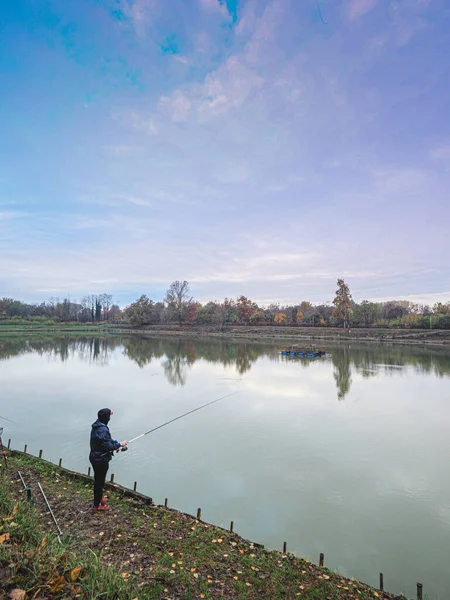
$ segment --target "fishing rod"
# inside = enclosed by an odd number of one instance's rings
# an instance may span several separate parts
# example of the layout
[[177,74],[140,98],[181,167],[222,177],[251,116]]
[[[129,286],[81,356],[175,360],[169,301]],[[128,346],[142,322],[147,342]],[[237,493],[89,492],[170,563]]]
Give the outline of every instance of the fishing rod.
[[49,503],[40,483],[41,482],[38,482],[38,486],[41,492],[47,506],[54,522],[58,530],[59,535],[57,537],[60,544],[62,543],[60,537],[58,537],[63,535],[63,534],[55,517]]
[[[128,441],[127,445],[161,428],[182,418],[224,399],[232,396],[240,392],[240,390],[231,393],[214,400],[194,409],[183,414],[160,425]],[[118,449],[117,452],[124,451],[128,450],[126,446],[121,449]]]

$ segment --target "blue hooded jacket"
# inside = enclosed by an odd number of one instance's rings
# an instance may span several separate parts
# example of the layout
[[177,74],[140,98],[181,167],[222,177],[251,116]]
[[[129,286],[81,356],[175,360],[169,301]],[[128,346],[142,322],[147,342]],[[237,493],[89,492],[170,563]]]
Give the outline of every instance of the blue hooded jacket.
[[99,420],[97,419],[92,425],[90,441],[90,453],[89,458],[91,462],[108,463],[113,456],[113,452],[121,447],[120,442],[112,439],[108,426]]

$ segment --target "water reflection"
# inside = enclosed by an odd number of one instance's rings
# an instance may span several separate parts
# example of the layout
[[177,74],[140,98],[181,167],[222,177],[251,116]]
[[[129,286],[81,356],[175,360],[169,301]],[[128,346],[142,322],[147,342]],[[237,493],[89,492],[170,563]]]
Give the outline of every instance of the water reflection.
[[240,376],[244,375],[260,357],[267,357],[272,361],[287,361],[296,363],[299,369],[309,368],[317,361],[328,361],[332,364],[338,400],[346,400],[352,385],[352,374],[357,374],[366,379],[381,373],[390,374],[411,368],[420,373],[432,373],[441,377],[450,375],[450,358],[443,348],[410,346],[389,346],[381,344],[342,344],[329,347],[327,356],[317,359],[282,357],[274,344],[218,339],[194,339],[129,336],[109,336],[101,337],[79,336],[39,336],[0,338],[0,361],[29,353],[34,353],[64,362],[72,358],[99,365],[108,365],[114,354],[120,352],[142,369],[156,362],[160,363],[167,381],[174,386],[185,386],[191,367],[198,361],[205,361],[233,367]]
[[331,357],[334,369],[333,373],[337,388],[338,394],[338,400],[344,400],[350,389],[352,381],[350,362],[350,348],[346,346],[339,351],[333,352]]

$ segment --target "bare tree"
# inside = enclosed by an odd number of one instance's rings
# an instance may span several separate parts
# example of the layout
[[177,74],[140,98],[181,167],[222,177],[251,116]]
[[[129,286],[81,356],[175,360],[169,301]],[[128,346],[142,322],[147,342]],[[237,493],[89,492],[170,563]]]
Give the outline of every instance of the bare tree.
[[189,305],[192,303],[193,299],[190,295],[189,283],[186,281],[176,281],[171,284],[166,293],[165,301],[170,311],[177,316],[180,326],[182,325],[184,319]]
[[102,307],[104,320],[109,321],[109,312],[112,305],[112,295],[110,294],[104,293],[99,295],[99,301]]

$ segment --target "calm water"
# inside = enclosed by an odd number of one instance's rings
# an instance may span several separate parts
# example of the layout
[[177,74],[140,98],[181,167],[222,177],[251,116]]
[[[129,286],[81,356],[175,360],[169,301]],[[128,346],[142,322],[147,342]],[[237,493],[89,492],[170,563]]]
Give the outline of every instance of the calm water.
[[327,566],[376,586],[379,572],[384,572],[386,589],[414,597],[416,581],[421,581],[430,600],[449,598],[450,498],[449,458],[450,378],[450,355],[438,349],[355,345],[329,348],[331,355],[318,359],[292,359],[279,356],[279,346],[212,341],[128,338],[89,339],[30,337],[26,339],[0,339],[0,414],[18,423],[3,422],[5,439],[11,438],[13,447],[22,448],[25,442],[34,455],[43,447],[45,457],[57,461],[61,456],[66,467],[87,472],[90,425],[100,407],[110,407],[114,412],[110,427],[114,438],[127,440],[199,405],[237,390],[237,394],[143,438],[113,460],[111,469],[117,481],[131,487],[138,480],[138,489],[162,503],[167,496],[171,506],[194,514],[199,506],[206,521],[227,526],[233,519],[237,533],[276,549],[286,540],[289,550],[316,561],[320,552],[324,552]]

